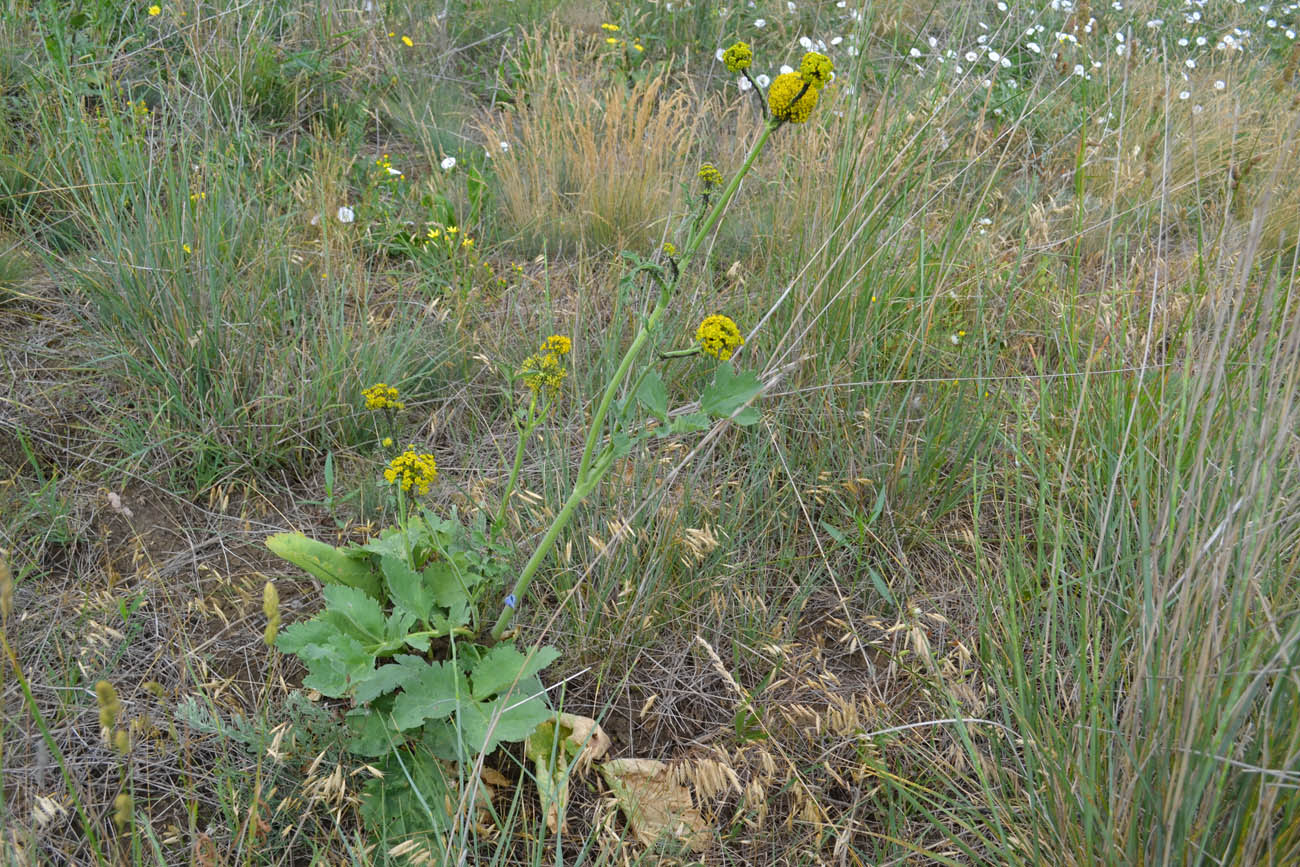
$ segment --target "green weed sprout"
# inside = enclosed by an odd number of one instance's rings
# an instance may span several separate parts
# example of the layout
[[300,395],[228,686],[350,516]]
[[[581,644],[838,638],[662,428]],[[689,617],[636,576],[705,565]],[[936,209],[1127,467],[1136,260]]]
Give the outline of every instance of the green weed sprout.
[[[752,425],[759,415],[749,404],[763,388],[754,371],[738,371],[732,362],[745,342],[735,321],[719,313],[702,320],[689,347],[641,359],[648,344],[661,341],[661,326],[682,274],[714,228],[772,134],[786,124],[806,121],[830,72],[829,64],[810,55],[790,84],[773,87],[770,115],[740,169],[729,180],[708,163],[697,174],[703,189],[697,212],[683,222],[681,243],[666,242],[652,260],[625,253],[632,266],[623,279],[628,286],[642,279],[657,290],[656,299],[595,404],[571,492],[508,589],[514,551],[501,540],[506,514],[531,434],[563,396],[572,344],[570,337],[553,334],[506,376],[518,398],[512,418],[518,439],[506,487],[489,525],[484,507],[467,523],[454,510],[443,516],[420,504],[439,476],[436,458],[412,446],[390,458],[382,473],[397,499],[397,522],[364,544],[339,548],[296,533],[277,534],[266,541],[271,550],[324,582],[324,607],[311,618],[280,629],[278,595],[270,583],[264,588],[265,642],[298,658],[308,671],[302,686],[353,705],[343,718],[346,750],[369,761],[378,773],[364,789],[360,812],[375,834],[392,840],[430,834],[445,841],[458,824],[450,807],[469,784],[466,773],[472,759],[506,743],[520,743],[554,716],[538,673],[561,655],[552,647],[516,648],[508,627],[538,571],[577,509],[619,459],[645,438],[705,430],[719,418]],[[694,356],[714,359],[713,379],[699,397],[699,410],[669,418],[668,390],[655,364]],[[384,416],[384,431],[376,430],[376,440],[389,450],[406,404],[397,388],[380,381],[362,391],[363,408]],[[733,62],[744,69],[753,58],[747,46],[732,46]],[[438,227],[437,244],[456,237],[449,227]],[[498,600],[501,607],[489,632],[487,628]]]

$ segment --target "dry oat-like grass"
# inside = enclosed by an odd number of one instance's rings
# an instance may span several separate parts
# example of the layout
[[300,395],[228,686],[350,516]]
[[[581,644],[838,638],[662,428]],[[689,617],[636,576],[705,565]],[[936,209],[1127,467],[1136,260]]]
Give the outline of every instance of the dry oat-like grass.
[[690,91],[670,87],[663,73],[628,87],[618,84],[597,84],[589,71],[599,65],[592,41],[553,30],[533,34],[523,49],[530,59],[529,70],[518,90],[513,111],[480,121],[480,129],[492,141],[508,141],[511,147],[495,160],[502,191],[503,218],[530,244],[551,249],[618,246],[644,247],[656,240],[665,215],[672,211],[682,154],[693,148],[699,118],[705,107]]

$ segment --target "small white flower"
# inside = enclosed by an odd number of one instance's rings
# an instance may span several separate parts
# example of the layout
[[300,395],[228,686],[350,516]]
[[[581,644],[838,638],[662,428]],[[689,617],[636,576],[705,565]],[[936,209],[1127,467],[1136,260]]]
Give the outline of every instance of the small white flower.
[[312,216],[310,221],[310,225],[314,226],[318,226],[320,224],[321,218],[320,214],[316,214]]
[[509,150],[510,146],[509,142],[505,140],[501,140],[499,143],[500,150],[504,152]]
[[1216,80],[1214,83],[1214,89],[1221,91],[1225,90],[1226,86],[1226,82],[1223,80]]
[[978,58],[978,54],[973,51],[968,51],[964,56],[966,61],[970,63],[976,62]]
[[1073,74],[1076,75],[1081,76],[1085,74],[1085,70],[1082,64],[1075,64],[1073,68]]
[[795,2],[787,2],[787,9],[789,13],[793,13],[797,10],[797,6]]
[[755,80],[758,85],[763,88],[767,88],[770,83],[770,77],[765,74],[759,74]]
[[761,29],[765,27],[767,22],[764,18],[759,18],[755,20],[754,25],[756,28]]
[[1200,114],[1203,110],[1203,105],[1197,104],[1193,106],[1192,111],[1195,114]]
[[450,171],[455,167],[457,162],[455,158],[456,157],[448,156],[441,161],[440,166],[444,171]]
[[740,91],[743,92],[749,91],[752,87],[749,79],[743,77],[737,80],[737,84]]
[[813,42],[808,36],[801,36],[798,41],[801,47],[810,52],[813,48]]
[[350,207],[344,206],[340,206],[337,211],[337,219],[342,223],[348,224],[353,222],[355,218],[355,213]]
[[994,63],[998,63],[1003,57],[996,51],[990,50],[987,56],[989,60]]
[[1185,90],[1180,92],[1178,96],[1179,100],[1186,100],[1190,98],[1190,91]]
[[1026,44],[1030,51],[1036,54],[1041,54],[1042,49],[1040,45],[1035,42],[1031,41]]
[[793,73],[794,69],[788,65],[782,65],[779,70],[781,74],[786,74]]
[[715,57],[718,62],[724,62],[724,49],[720,48],[715,52]]
[[1195,60],[1189,57],[1184,63],[1186,67],[1190,69],[1194,69],[1196,65]]
[[403,172],[390,166],[387,169],[387,173],[391,176],[401,176]]
[[846,54],[851,57],[855,57],[859,55],[859,50],[856,46],[850,45],[846,50]]
[[840,45],[843,41],[843,36],[834,36],[830,42],[830,46],[836,46]]
[[959,337],[956,333],[950,334],[950,341],[953,345],[957,345],[961,342]]
[[922,56],[922,52],[918,48],[914,47],[909,50],[909,56],[913,58],[918,58]]

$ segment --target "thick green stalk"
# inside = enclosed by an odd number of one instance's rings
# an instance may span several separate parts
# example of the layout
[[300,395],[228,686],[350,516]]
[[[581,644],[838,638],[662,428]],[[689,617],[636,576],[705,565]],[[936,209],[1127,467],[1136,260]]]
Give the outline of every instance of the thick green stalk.
[[[637,357],[665,312],[676,284],[676,279],[663,284],[655,306],[646,318],[607,385],[592,417],[572,492],[550,526],[517,579],[492,633],[493,640],[499,640],[513,618],[515,607],[521,602],[534,575],[582,500],[590,493],[612,464],[612,455],[607,448],[593,464],[596,446],[602,438],[605,419],[619,389],[626,379]],[[679,274],[717,223],[771,134],[782,125],[781,121],[773,119],[768,121],[739,170],[731,180],[697,230],[687,242],[679,263]]]

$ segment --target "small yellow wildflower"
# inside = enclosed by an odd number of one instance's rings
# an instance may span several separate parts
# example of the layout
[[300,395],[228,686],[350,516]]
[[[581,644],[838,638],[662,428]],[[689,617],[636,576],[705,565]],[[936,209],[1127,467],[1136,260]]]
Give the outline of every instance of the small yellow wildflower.
[[569,337],[562,335],[552,335],[543,342],[539,348],[539,353],[550,353],[559,356],[567,355],[571,350],[571,341]]
[[472,248],[474,244],[474,240],[469,237],[465,237],[460,244],[464,248]]
[[723,61],[728,71],[735,73],[743,71],[751,66],[753,58],[753,51],[746,42],[736,42],[725,50],[723,54]]
[[529,389],[536,395],[543,395],[550,400],[555,400],[567,375],[567,371],[558,355],[553,352],[544,352],[528,357],[522,364],[519,374]]
[[826,55],[816,52],[807,52],[800,63],[799,75],[802,80],[819,90],[831,81],[833,70],[832,61]]
[[399,399],[399,393],[396,388],[381,382],[363,390],[363,395],[365,399],[366,409],[373,410],[388,409],[399,410],[404,409],[404,402]]
[[698,327],[696,338],[705,353],[723,361],[727,361],[744,342],[735,321],[724,315],[715,314],[705,318]]
[[632,48],[638,52],[644,52],[644,47],[639,41],[634,41]]
[[795,123],[802,123],[807,121],[818,100],[818,88],[804,82],[798,73],[791,72],[780,75],[773,81],[769,93],[769,103],[773,116],[779,120]]
[[611,36],[606,38],[605,42],[610,45],[618,45],[622,44],[622,40],[616,38]]
[[427,233],[427,237],[430,239],[435,240],[439,238],[441,234],[440,230],[437,228],[430,228]]
[[187,254],[191,254],[192,250],[191,246],[187,243],[183,243],[181,246],[183,251]]
[[384,437],[381,442],[381,445],[386,448],[392,447],[394,441],[392,437]]
[[390,484],[398,484],[403,491],[409,492],[414,488],[417,493],[422,496],[428,493],[430,487],[437,474],[437,466],[433,454],[419,453],[411,446],[403,453],[392,459],[384,473],[385,480]]
[[702,164],[697,174],[699,178],[707,189],[722,186],[724,179],[721,173],[712,163],[707,162]]
[[196,204],[200,201],[206,200],[206,192],[195,192],[190,194],[190,198],[191,202]]
[[413,42],[411,38],[406,35],[401,36],[401,40],[405,46],[409,47],[413,47]]
[[447,233],[450,235],[456,235],[459,231],[458,227],[453,225],[454,226],[447,227]]
[[161,6],[155,4],[148,7],[147,12],[150,17],[155,17],[161,14]]
[[607,31],[616,32],[621,29],[619,25],[611,23],[602,23],[601,28]]
[[678,255],[678,251],[675,245],[671,242],[665,242],[662,246],[662,252],[669,257],[675,257]]

